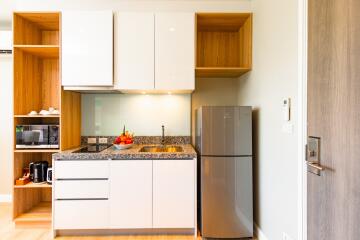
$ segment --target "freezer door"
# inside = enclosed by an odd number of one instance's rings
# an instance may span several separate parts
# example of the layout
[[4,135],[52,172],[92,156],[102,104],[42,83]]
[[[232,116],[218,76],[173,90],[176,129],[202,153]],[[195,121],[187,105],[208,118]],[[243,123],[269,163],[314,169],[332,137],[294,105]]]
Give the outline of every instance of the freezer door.
[[197,114],[201,119],[199,126],[201,133],[200,141],[201,147],[200,146],[201,155],[210,156],[248,156],[252,155],[252,122],[251,117],[252,111],[251,107],[216,107],[200,107],[201,114]]
[[201,157],[201,229],[202,237],[209,238],[244,238],[253,236],[253,215],[252,170],[252,157]]

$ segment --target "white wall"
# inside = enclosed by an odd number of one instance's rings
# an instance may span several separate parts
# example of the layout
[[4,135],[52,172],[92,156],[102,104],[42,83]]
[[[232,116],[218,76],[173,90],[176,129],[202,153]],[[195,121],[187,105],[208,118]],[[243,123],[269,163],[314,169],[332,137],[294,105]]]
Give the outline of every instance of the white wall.
[[[297,103],[298,99],[297,92],[298,81],[297,62],[297,43],[298,39],[297,0],[253,0],[254,21],[253,32],[254,36],[253,47],[253,69],[251,73],[240,80],[239,97],[239,104],[246,105],[252,105],[255,109],[254,114],[255,163],[255,221],[265,235],[270,240],[277,240],[282,239],[282,233],[286,232],[293,240],[297,239],[298,203],[298,193],[297,176],[298,172],[297,153]],[[294,126],[294,132],[291,134],[283,132],[282,98],[291,96],[292,104],[291,122]]]
[[12,156],[12,139],[13,135],[12,128],[12,118],[13,114],[12,103],[12,57],[8,55],[0,55],[0,117],[0,195],[7,194],[11,193],[12,174],[11,165],[13,157]]
[[122,132],[124,124],[129,131],[133,132],[138,136],[161,136],[161,125],[165,125],[165,134],[169,136],[190,136],[191,100],[190,94],[174,95],[155,95],[121,94],[82,94],[82,136],[113,136],[118,135]]

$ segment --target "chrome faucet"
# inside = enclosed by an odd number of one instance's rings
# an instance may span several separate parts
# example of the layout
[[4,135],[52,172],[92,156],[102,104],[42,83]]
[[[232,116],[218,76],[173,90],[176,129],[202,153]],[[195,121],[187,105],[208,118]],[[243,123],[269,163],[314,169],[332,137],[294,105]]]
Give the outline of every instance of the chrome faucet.
[[161,144],[164,145],[165,143],[165,128],[163,124],[162,127],[162,133]]

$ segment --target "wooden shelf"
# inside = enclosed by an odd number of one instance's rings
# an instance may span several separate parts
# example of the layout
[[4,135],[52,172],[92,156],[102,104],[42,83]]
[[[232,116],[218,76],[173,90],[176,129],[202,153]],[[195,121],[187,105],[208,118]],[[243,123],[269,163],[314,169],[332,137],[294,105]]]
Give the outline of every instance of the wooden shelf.
[[196,77],[238,77],[251,70],[252,64],[252,13],[196,13],[197,20],[196,43]]
[[56,153],[61,151],[58,149],[15,149],[14,152],[17,153]]
[[251,70],[250,68],[232,67],[197,67],[196,70],[196,77],[206,77],[210,78],[223,77],[231,78],[234,77],[238,77],[250,71]]
[[52,185],[50,185],[46,183],[40,184],[38,184],[31,182],[25,185],[14,185],[14,188],[19,189],[34,188],[52,188]]
[[15,51],[18,49],[22,51],[39,57],[46,58],[58,58],[59,56],[59,46],[57,45],[14,45],[14,49]]
[[52,211],[51,202],[40,202],[40,203],[36,205],[28,211],[20,215],[14,219],[14,220],[16,224],[21,223],[30,223],[34,222],[37,223],[42,222],[46,222],[51,223],[52,219]]
[[14,118],[58,118],[61,116],[59,115],[14,115]]

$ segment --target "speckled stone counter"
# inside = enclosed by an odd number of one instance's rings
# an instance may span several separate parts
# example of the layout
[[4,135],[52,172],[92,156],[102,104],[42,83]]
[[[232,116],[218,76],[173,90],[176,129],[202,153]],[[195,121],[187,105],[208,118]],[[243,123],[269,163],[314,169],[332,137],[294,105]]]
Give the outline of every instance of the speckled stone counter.
[[184,150],[181,152],[172,153],[164,152],[158,152],[154,153],[148,152],[138,152],[144,146],[149,146],[149,144],[146,145],[142,144],[134,144],[130,149],[118,150],[113,146],[101,152],[97,153],[73,153],[76,151],[80,149],[80,148],[64,151],[57,153],[53,155],[53,160],[64,160],[68,159],[81,160],[106,160],[110,159],[115,160],[141,159],[192,159],[198,157],[194,149],[191,144],[178,144],[175,146],[181,146]]

